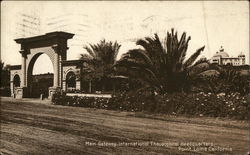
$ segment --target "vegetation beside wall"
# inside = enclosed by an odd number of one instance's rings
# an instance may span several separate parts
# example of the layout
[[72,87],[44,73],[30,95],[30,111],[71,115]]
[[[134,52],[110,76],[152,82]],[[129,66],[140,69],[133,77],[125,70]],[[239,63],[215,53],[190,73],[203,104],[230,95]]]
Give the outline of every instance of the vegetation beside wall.
[[0,59],[0,75],[1,73],[0,80],[0,96],[10,96],[11,92],[10,87],[10,76],[9,67],[10,67],[9,65],[5,65],[4,62],[3,63]]
[[52,102],[56,105],[62,105],[93,108],[113,110],[128,111],[137,112],[141,111],[155,113],[160,113],[174,115],[188,115],[197,116],[204,117],[202,116],[217,117],[224,117],[238,119],[247,119],[250,110],[250,106],[247,100],[247,96],[242,96],[238,93],[224,94],[226,93],[215,94],[202,92],[189,94],[185,93],[163,94],[158,94],[152,91],[153,92],[138,92],[138,94],[122,93],[117,96],[114,95],[112,98],[86,97],[68,96],[64,93],[56,93],[53,97]]

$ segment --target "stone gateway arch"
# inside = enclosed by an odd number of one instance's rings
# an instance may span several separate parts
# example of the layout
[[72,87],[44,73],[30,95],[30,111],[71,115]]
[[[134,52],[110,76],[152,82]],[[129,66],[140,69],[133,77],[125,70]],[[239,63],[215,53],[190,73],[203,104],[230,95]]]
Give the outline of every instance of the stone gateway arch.
[[[73,38],[74,34],[63,32],[51,32],[44,35],[26,38],[15,39],[16,43],[20,44],[21,48],[20,52],[22,59],[22,64],[20,65],[11,66],[11,88],[12,96],[16,98],[21,98],[28,97],[30,93],[31,79],[34,65],[38,57],[43,54],[47,55],[51,61],[53,65],[54,74],[53,87],[49,87],[49,99],[57,89],[61,89],[65,87],[65,81],[64,77],[66,77],[66,71],[63,70],[63,66],[70,66],[70,63],[73,67],[79,64],[79,60],[71,61],[66,61],[67,57],[67,40]],[[76,84],[79,88],[79,81],[77,78]],[[18,85],[18,77],[19,79],[20,85]]]

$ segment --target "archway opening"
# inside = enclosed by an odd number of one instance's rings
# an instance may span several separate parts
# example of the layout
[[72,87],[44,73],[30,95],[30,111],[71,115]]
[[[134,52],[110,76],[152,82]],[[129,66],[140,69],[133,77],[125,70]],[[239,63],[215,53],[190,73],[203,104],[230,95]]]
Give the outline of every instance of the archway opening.
[[20,81],[21,83],[20,76],[16,74],[13,79],[13,94],[14,92],[16,87],[20,87]]
[[28,73],[28,77],[31,79],[29,85],[30,97],[35,98],[37,98],[41,96],[42,93],[43,95],[43,97],[47,98],[49,94],[48,93],[49,87],[52,87],[53,85],[53,80],[54,74],[53,65],[51,61],[51,60],[47,54],[40,53],[36,55],[35,55],[31,61],[29,65]]
[[20,87],[20,79],[19,75],[15,75],[13,79],[13,86],[16,87]]
[[66,78],[66,90],[67,92],[71,92],[76,90],[76,76],[74,72],[70,71],[71,72],[67,73]]

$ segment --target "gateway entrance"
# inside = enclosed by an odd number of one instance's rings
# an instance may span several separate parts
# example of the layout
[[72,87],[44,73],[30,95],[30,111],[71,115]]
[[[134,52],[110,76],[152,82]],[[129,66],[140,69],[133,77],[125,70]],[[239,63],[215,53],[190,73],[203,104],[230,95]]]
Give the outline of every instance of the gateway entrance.
[[[53,86],[49,88],[48,94],[49,98],[55,93],[55,91],[63,87],[63,82],[62,80],[63,76],[62,65],[62,61],[65,61],[67,58],[67,40],[73,38],[74,34],[63,32],[51,32],[44,35],[27,38],[21,38],[14,40],[21,45],[21,50],[19,51],[21,55],[22,60],[22,64],[15,67],[11,70],[11,81],[12,89],[13,95],[17,98],[31,97],[31,85],[33,68],[35,63],[37,59],[40,55],[45,54],[49,57],[53,65],[54,74],[53,75]],[[18,80],[16,75],[20,76],[20,86],[16,85]]]

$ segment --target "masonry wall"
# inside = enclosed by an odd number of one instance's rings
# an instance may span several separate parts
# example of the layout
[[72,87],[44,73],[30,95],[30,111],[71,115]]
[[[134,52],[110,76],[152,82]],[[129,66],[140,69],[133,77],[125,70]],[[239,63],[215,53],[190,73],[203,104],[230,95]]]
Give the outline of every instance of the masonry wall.
[[18,92],[15,92],[14,87],[13,80],[15,75],[17,75],[21,78],[19,79],[22,80],[21,77],[22,79],[22,74],[21,69],[18,69],[14,70],[10,70],[10,85],[11,93],[11,97],[14,97],[14,94]]
[[63,80],[62,84],[62,88],[65,92],[66,90],[66,79],[67,75],[69,72],[73,72],[76,76],[76,90],[81,90],[80,75],[81,69],[79,68],[75,65],[66,65],[68,66],[63,66],[62,68],[63,72],[63,76],[62,80]]

